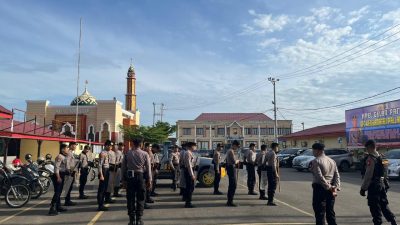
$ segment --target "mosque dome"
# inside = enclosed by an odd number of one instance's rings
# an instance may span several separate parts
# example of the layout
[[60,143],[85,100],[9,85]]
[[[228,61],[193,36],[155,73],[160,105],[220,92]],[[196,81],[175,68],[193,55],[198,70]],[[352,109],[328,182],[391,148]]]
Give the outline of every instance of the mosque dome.
[[71,103],[70,105],[72,106],[76,106],[78,102],[79,107],[80,106],[86,106],[97,105],[97,103],[95,97],[90,94],[85,87],[85,91],[79,96],[75,98],[74,99]]

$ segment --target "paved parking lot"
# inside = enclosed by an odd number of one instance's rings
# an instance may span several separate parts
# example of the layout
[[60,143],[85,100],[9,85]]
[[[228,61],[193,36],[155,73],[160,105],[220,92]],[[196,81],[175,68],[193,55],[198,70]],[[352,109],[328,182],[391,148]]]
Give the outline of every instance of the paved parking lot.
[[[169,181],[165,180],[161,182],[161,187],[157,189],[161,196],[155,198],[156,203],[152,205],[152,209],[145,210],[144,220],[146,224],[251,224],[263,224],[267,225],[278,224],[298,225],[309,224],[314,224],[313,213],[311,203],[311,174],[307,172],[298,172],[292,169],[281,169],[281,192],[277,194],[278,207],[267,207],[265,201],[258,200],[258,196],[248,196],[245,185],[245,173],[242,172],[235,200],[240,206],[236,208],[225,207],[226,196],[217,196],[211,195],[213,189],[207,188],[196,188],[193,199],[194,209],[183,209],[184,204],[180,201],[180,197],[169,188]],[[96,187],[91,185],[88,192],[91,198],[87,200],[75,200],[80,204],[74,207],[69,207],[69,211],[58,216],[54,217],[47,216],[51,196],[49,194],[37,200],[33,200],[24,209],[9,209],[2,200],[0,204],[0,224],[14,225],[31,224],[80,224],[85,225],[100,224],[104,225],[109,224],[119,225],[128,223],[128,218],[126,213],[125,198],[118,198],[116,203],[111,205],[109,211],[103,213],[96,211]],[[372,224],[365,198],[359,196],[360,176],[358,172],[342,173],[342,189],[337,200],[336,208],[338,224]],[[391,208],[395,213],[400,218],[400,182],[392,180],[389,195]],[[225,194],[227,189],[227,178],[223,178],[221,188]]]

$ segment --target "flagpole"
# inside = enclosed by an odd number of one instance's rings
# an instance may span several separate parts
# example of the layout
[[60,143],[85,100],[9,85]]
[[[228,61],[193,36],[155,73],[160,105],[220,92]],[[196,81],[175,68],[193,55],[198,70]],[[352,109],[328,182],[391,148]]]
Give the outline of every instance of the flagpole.
[[76,110],[75,127],[75,142],[77,141],[78,125],[78,121],[79,103],[79,91],[80,73],[80,54],[81,46],[82,28],[82,16],[80,19],[80,28],[79,39],[78,56],[77,76],[77,80],[76,99]]

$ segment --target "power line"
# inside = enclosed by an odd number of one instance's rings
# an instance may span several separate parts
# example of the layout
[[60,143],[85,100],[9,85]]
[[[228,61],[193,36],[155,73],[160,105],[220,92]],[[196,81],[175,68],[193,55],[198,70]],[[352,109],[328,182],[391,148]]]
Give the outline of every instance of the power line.
[[377,94],[367,97],[353,101],[348,102],[340,104],[329,106],[322,107],[316,108],[310,108],[298,109],[282,108],[280,109],[288,110],[305,111],[315,111],[324,109],[337,108],[350,105],[356,103],[364,101],[369,99],[374,98],[381,95],[391,92],[395,90],[400,89],[400,87],[396,87],[386,91],[381,92]]
[[[307,67],[302,69],[297,70],[293,72],[282,74],[281,78],[287,77],[291,77],[293,75],[298,74],[302,74],[310,70],[310,69],[314,70],[316,69],[311,69],[326,62],[330,61],[355,49],[371,41],[371,39],[369,39],[345,51],[331,57],[325,60]],[[331,63],[336,62],[355,54],[360,52],[377,44],[395,35],[400,32],[397,32],[380,40],[375,43],[368,46],[356,52],[341,58],[338,60],[336,60],[329,64],[326,64],[328,65],[333,64]],[[400,24],[397,24],[388,29],[381,33],[373,37],[372,39],[381,36],[386,33],[394,29],[399,26],[400,26]],[[325,65],[321,66],[325,66],[327,66]],[[322,68],[321,67],[317,67],[320,68]]]

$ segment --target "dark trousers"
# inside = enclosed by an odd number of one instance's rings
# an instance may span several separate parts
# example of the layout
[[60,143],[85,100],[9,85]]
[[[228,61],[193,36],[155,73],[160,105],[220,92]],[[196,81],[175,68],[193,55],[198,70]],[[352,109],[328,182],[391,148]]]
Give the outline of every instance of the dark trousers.
[[336,221],[335,212],[334,210],[335,198],[330,190],[325,190],[321,185],[317,184],[312,184],[313,190],[313,207],[315,215],[316,223],[316,225],[324,225],[325,223],[325,217],[328,224],[329,225],[337,225]]
[[227,165],[226,170],[227,168],[227,173],[229,180],[228,191],[227,195],[228,201],[228,203],[233,203],[233,201],[235,193],[237,186],[237,177],[236,175],[237,171],[234,165]]
[[99,180],[99,183],[97,197],[98,206],[100,207],[104,205],[105,195],[105,193],[107,189],[109,178],[109,169],[104,167],[102,171],[104,179],[103,181]]
[[275,193],[277,186],[277,178],[275,172],[272,167],[268,166],[267,168],[268,186],[268,202],[273,202]]
[[368,189],[368,203],[373,220],[374,225],[378,225],[382,224],[382,213],[386,220],[390,222],[391,222],[395,221],[395,217],[393,213],[391,211],[388,205],[389,205],[385,188],[382,182],[371,182],[371,183]]
[[71,201],[71,194],[73,187],[73,186],[75,182],[75,173],[74,171],[71,175],[72,179],[72,181],[67,193],[66,197],[65,198],[65,202],[67,202]]
[[214,184],[214,192],[218,192],[219,191],[219,187],[221,178],[221,166],[219,166],[219,172],[218,170],[214,170],[215,175]]
[[191,175],[189,170],[185,168],[184,171],[185,181],[186,187],[184,191],[184,198],[186,202],[186,204],[190,204],[192,200],[192,196],[194,189],[194,182]]
[[88,168],[82,168],[80,172],[80,180],[79,178],[80,183],[79,190],[79,194],[80,196],[84,196],[84,189],[87,182],[88,175],[89,171],[88,173]]
[[246,167],[248,175],[247,180],[248,191],[250,192],[254,192],[255,185],[256,181],[255,172],[255,166],[251,164],[247,164]]
[[172,185],[173,189],[176,189],[179,176],[180,172],[180,170],[179,165],[174,165],[174,167],[175,169],[171,171],[172,179]]
[[132,217],[136,215],[136,216],[140,217],[143,216],[144,205],[145,197],[145,185],[143,175],[143,173],[136,173],[135,171],[133,178],[128,178],[127,181],[127,203],[128,215]]
[[60,173],[61,181],[60,183],[57,182],[57,178],[55,174],[53,174],[51,178],[52,178],[53,188],[54,186],[54,192],[53,197],[51,203],[52,205],[56,205],[57,208],[60,208],[61,206],[61,196],[63,188],[64,182],[64,174]]
[[258,189],[260,194],[260,198],[263,197],[265,197],[265,190],[262,190],[260,189],[261,185],[261,169],[259,168],[257,169],[258,181],[259,179],[258,185]]
[[156,186],[157,184],[158,170],[154,170],[152,174],[153,174],[152,184],[152,188],[151,193],[154,193],[155,191]]

